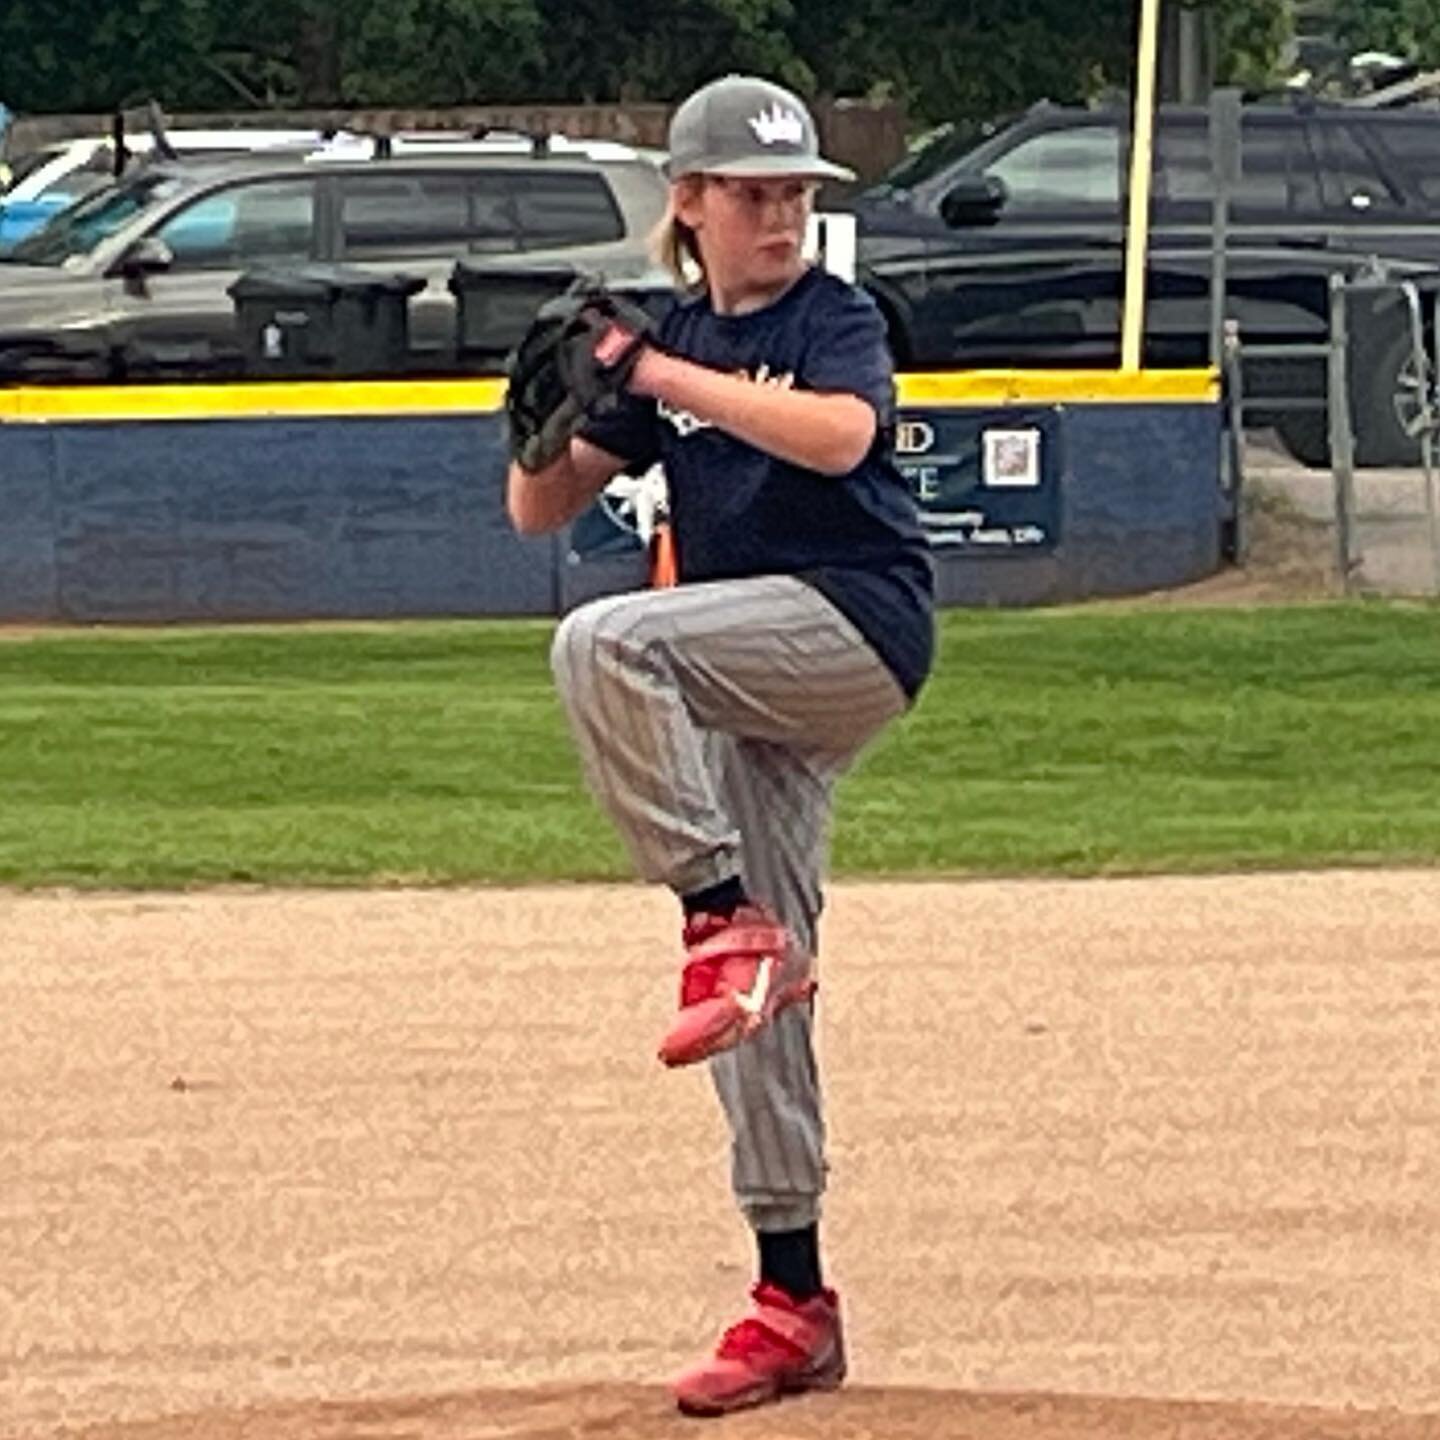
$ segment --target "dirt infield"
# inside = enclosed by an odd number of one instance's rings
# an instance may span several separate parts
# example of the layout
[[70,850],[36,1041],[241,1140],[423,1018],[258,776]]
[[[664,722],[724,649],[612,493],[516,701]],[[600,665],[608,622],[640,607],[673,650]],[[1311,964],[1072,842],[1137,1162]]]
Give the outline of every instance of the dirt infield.
[[[627,887],[518,891],[0,896],[0,1435],[279,1440],[695,1436],[660,1387],[741,1304],[752,1257],[728,1196],[722,1121],[704,1073],[666,1074],[651,1055],[672,998],[674,913],[663,894]],[[719,1422],[737,1437],[1251,1440],[1396,1439],[1440,1434],[1440,870],[1131,881],[838,886],[826,924],[821,1033],[833,1141],[827,1248],[850,1322],[854,1388]]]

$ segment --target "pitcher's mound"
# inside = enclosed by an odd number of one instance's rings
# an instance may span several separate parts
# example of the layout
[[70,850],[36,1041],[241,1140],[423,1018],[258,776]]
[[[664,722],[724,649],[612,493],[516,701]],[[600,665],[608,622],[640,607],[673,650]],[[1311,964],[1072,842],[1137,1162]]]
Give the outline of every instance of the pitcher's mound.
[[443,1396],[359,1402],[322,1402],[226,1411],[85,1429],[84,1440],[589,1440],[589,1436],[625,1440],[697,1440],[704,1432],[769,1440],[1421,1440],[1434,1437],[1436,1418],[1357,1410],[1337,1411],[1256,1405],[1057,1395],[988,1394],[924,1389],[855,1387],[831,1394],[809,1395],[706,1422],[681,1417],[662,1389],[618,1384],[485,1390]]

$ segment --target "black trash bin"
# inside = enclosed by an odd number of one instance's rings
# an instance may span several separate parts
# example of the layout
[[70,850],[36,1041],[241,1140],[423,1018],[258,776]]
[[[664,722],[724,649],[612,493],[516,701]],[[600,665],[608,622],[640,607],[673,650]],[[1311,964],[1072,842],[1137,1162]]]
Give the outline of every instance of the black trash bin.
[[409,363],[409,299],[426,286],[422,277],[377,273],[336,265],[309,266],[248,272],[235,281],[227,290],[234,303],[246,373],[273,378],[300,378],[319,375],[382,376],[406,373]]
[[455,264],[448,285],[456,301],[455,356],[466,370],[502,374],[506,356],[524,335],[542,304],[564,293],[579,276],[574,266],[508,268],[492,263],[461,260]]
[[675,286],[668,273],[657,268],[627,268],[621,275],[591,275],[567,264],[520,266],[493,262],[458,260],[447,283],[456,300],[456,358],[466,370],[502,374],[505,357],[523,337],[542,304],[564,293],[578,278],[592,279],[643,308],[657,321],[675,300]]
[[45,334],[23,333],[0,333],[0,383],[46,384],[101,383],[117,379],[117,362],[101,336],[83,333],[72,336],[59,332]]

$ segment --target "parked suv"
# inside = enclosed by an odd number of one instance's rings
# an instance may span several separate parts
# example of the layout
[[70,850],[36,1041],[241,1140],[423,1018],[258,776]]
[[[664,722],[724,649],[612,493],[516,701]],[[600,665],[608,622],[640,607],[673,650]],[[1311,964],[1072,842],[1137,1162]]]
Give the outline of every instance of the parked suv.
[[0,376],[169,376],[191,378],[241,373],[242,356],[230,286],[243,272],[328,262],[424,279],[426,286],[410,303],[411,370],[448,369],[454,360],[455,301],[448,284],[457,260],[544,267],[563,262],[618,278],[649,274],[646,239],[665,209],[666,185],[653,160],[624,146],[497,145],[458,152],[437,142],[432,151],[383,156],[351,150],[309,155],[261,155],[220,164],[153,163],[77,202],[0,258]]
[[[1129,158],[1129,113],[1041,105],[988,134],[944,135],[849,203],[859,222],[861,277],[886,310],[898,359],[909,366],[1108,366],[1119,362]],[[1328,334],[1328,277],[1380,256],[1398,276],[1440,267],[1440,113],[1289,102],[1246,107],[1242,120],[1243,176],[1233,193],[1229,221],[1227,309],[1250,344],[1316,342]],[[1205,109],[1162,106],[1157,133],[1145,358],[1150,365],[1199,365],[1209,360],[1214,185]],[[1406,317],[1395,295],[1358,300],[1352,315],[1352,372],[1359,457],[1366,463],[1408,463],[1419,453],[1412,429],[1424,378],[1416,373]],[[1297,457],[1315,464],[1327,459],[1324,361],[1267,359],[1254,353],[1244,367],[1251,423],[1274,424]],[[1283,408],[1286,398],[1310,401],[1310,409]]]
[[[9,187],[0,192],[0,253],[40,227],[54,215],[82,197],[110,183],[125,166],[117,166],[114,137],[105,135],[80,137],[52,143],[19,159],[12,167]],[[268,150],[315,151],[347,141],[359,144],[359,137],[337,136],[314,130],[237,128],[165,131],[164,142],[178,158],[214,161]],[[142,132],[129,135],[124,142],[127,156],[143,162],[158,151],[154,135]]]

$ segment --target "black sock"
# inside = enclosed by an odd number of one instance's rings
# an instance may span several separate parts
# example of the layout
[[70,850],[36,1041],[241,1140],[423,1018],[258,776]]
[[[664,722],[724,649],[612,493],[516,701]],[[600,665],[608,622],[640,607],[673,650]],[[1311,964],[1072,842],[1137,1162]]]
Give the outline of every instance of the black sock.
[[717,884],[681,897],[682,907],[687,918],[700,913],[717,915],[727,919],[742,905],[749,900],[739,877],[732,876]]
[[794,1299],[802,1302],[812,1298],[822,1290],[818,1235],[818,1225],[813,1224],[805,1228],[781,1232],[757,1232],[760,1257],[760,1279],[779,1286]]

